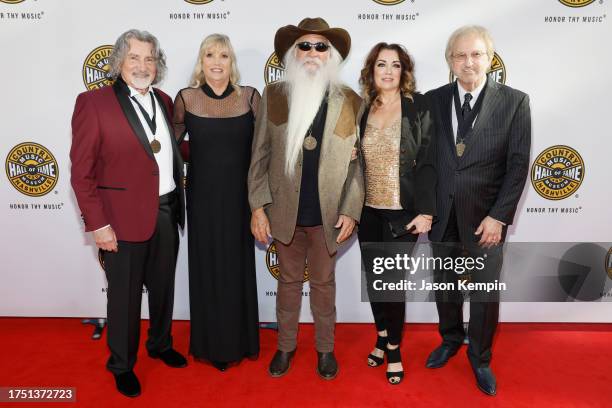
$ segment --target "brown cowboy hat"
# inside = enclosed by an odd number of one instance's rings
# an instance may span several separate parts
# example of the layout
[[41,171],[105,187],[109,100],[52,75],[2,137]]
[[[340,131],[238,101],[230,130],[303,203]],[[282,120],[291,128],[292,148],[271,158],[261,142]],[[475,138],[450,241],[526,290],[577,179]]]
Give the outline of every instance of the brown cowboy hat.
[[321,35],[327,38],[338,51],[344,60],[350,51],[351,39],[347,31],[341,28],[330,28],[328,24],[323,18],[318,17],[316,18],[306,18],[301,21],[297,27],[293,25],[288,25],[281,28],[276,32],[274,42],[275,53],[281,62],[285,55],[298,38],[307,34],[314,34]]

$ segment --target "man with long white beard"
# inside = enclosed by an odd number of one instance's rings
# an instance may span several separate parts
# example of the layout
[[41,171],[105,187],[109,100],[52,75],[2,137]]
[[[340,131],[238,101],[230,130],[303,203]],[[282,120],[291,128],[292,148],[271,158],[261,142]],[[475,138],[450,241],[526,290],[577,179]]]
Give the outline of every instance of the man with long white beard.
[[350,237],[360,216],[364,195],[362,167],[357,156],[358,138],[356,119],[361,100],[357,94],[338,80],[339,67],[350,51],[350,35],[342,28],[332,28],[321,18],[306,18],[296,26],[290,25],[280,28],[275,35],[275,52],[286,68],[284,81],[266,86],[257,118],[248,180],[250,205],[252,210],[251,229],[256,239],[265,244],[272,237],[279,257],[279,273],[277,294],[278,348],[269,366],[270,376],[279,377],[285,374],[295,353],[304,273],[307,259],[310,284],[310,305],[315,327],[316,347],[318,357],[317,372],[322,379],[333,379],[337,375],[338,365],[334,355],[334,332],[336,317],[334,264],[338,246]]

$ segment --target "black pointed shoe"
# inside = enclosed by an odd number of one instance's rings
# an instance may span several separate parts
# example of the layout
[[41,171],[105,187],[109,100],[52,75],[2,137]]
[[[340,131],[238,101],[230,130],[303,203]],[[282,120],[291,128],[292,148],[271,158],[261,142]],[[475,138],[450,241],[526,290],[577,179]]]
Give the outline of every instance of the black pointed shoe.
[[123,372],[125,373],[115,374],[114,375],[117,390],[122,394],[128,397],[134,398],[141,394],[141,387],[138,379],[133,371]]
[[317,370],[318,375],[322,378],[326,380],[330,380],[334,379],[337,375],[338,371],[338,365],[335,357],[333,352],[317,352],[318,357]]
[[478,388],[484,393],[490,396],[496,396],[496,379],[490,367],[472,367],[476,379]]
[[186,358],[175,350],[171,348],[162,352],[153,352],[149,351],[148,353],[151,358],[156,359],[161,359],[167,366],[175,368],[182,368],[187,366],[187,362]]
[[443,342],[440,346],[432,351],[427,360],[426,365],[427,368],[438,368],[443,367],[447,363],[449,359],[457,353],[459,347],[454,347],[444,343]]
[[270,363],[268,370],[269,374],[273,377],[280,377],[286,374],[290,367],[291,361],[295,353],[295,349],[290,352],[285,352],[277,350]]

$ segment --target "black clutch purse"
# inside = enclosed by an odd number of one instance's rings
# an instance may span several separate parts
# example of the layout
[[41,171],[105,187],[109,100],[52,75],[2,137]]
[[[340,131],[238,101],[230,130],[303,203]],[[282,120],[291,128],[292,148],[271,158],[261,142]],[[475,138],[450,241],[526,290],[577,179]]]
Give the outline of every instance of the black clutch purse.
[[396,223],[388,222],[393,238],[397,238],[411,233],[416,227],[415,225],[412,225],[409,230],[405,228],[407,224],[408,223]]
[[393,238],[397,238],[403,236],[412,232],[416,228],[414,225],[408,230],[405,228],[407,224],[409,224],[413,217],[408,213],[404,210],[387,210],[382,214],[387,221],[392,234]]

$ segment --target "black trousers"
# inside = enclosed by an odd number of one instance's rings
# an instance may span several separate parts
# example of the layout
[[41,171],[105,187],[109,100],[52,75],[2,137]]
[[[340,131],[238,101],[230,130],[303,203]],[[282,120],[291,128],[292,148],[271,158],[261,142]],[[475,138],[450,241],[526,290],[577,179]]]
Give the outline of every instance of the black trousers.
[[[485,367],[489,365],[492,356],[491,349],[498,321],[499,309],[498,293],[484,295],[472,294],[470,301],[470,319],[468,329],[469,342],[468,351],[468,356],[472,365],[476,367]],[[481,248],[476,244],[479,237],[474,236],[474,240],[470,242],[461,242],[458,229],[455,209],[453,204],[450,215],[448,224],[441,243],[433,243],[433,256],[442,258],[481,257],[485,256],[484,270],[472,270],[469,275],[472,282],[492,282],[499,278],[502,264],[502,250],[501,246],[486,250]],[[436,270],[434,272],[434,280],[438,283],[451,283],[455,284],[455,290],[436,291],[435,296],[439,319],[439,331],[444,343],[457,349],[462,344],[465,337],[465,333],[463,321],[463,309],[464,296],[457,288],[457,281],[465,277],[453,270]]]
[[104,264],[108,283],[107,302],[107,313],[108,327],[107,340],[111,354],[106,367],[115,374],[131,371],[136,362],[140,336],[141,308],[143,285],[147,287],[150,322],[146,347],[149,352],[162,352],[172,347],[171,327],[174,302],[174,289],[175,271],[179,241],[177,223],[178,198],[174,192],[160,197],[160,204],[155,232],[149,240],[144,242],[136,242],[118,241],[118,252],[104,252]]
[[[404,210],[382,210],[366,206],[364,206],[359,226],[358,235],[360,243],[370,242],[375,243],[409,243],[404,251],[411,254],[419,235],[409,233],[400,237],[394,238],[389,225],[389,218],[395,218],[393,214],[402,213]],[[371,301],[370,302],[377,331],[387,330],[388,343],[398,345],[401,341],[405,318],[405,301]],[[372,287],[372,281],[373,275],[366,272],[366,281],[369,289]],[[371,263],[365,258],[363,263],[367,265]],[[366,256],[362,246],[362,257]],[[402,299],[404,298],[404,293],[401,293]],[[394,254],[388,254],[390,257]]]

